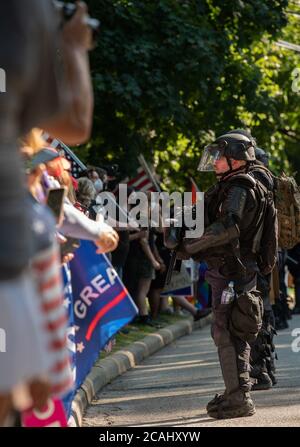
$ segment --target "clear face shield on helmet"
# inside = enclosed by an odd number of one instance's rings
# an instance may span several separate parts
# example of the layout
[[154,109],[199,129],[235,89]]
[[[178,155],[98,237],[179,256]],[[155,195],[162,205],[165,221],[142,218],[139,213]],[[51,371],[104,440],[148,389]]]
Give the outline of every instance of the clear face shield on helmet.
[[210,145],[205,147],[204,151],[203,153],[198,167],[197,170],[201,172],[210,172],[214,171],[214,163],[219,159],[222,157],[222,152],[220,149],[220,145],[218,144],[212,144]]

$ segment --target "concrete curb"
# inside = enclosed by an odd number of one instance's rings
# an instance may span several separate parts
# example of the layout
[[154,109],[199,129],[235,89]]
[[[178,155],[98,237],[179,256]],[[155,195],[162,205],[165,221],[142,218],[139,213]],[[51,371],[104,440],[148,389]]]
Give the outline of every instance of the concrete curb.
[[96,394],[105,386],[110,383],[116,378],[140,363],[146,358],[184,335],[190,334],[193,330],[204,327],[212,321],[212,314],[194,323],[191,317],[161,329],[157,332],[150,334],[143,339],[133,343],[126,348],[115,353],[103,360],[99,359],[92,368],[81,387],[77,391],[72,404],[71,417],[71,425],[81,427],[85,410],[92,401]]

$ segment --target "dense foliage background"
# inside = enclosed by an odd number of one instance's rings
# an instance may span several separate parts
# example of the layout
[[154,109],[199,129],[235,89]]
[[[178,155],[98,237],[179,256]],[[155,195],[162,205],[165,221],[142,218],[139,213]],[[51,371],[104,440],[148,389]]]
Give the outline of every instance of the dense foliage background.
[[211,180],[210,175],[197,173],[196,169],[203,146],[217,135],[231,128],[240,127],[249,127],[260,145],[273,155],[272,168],[276,171],[284,169],[288,172],[300,170],[300,128],[298,114],[300,94],[292,91],[292,71],[300,65],[300,53],[280,47],[275,43],[280,39],[295,43],[300,42],[300,2],[284,0],[130,0],[87,0],[91,15],[100,19],[101,27],[98,45],[91,55],[91,63],[95,93],[95,113],[92,140],[85,146],[76,151],[84,161],[101,166],[108,163],[119,163],[122,173],[132,175],[138,165],[137,156],[140,152],[154,164],[166,188],[189,187],[188,180],[189,175],[193,176],[203,191]]

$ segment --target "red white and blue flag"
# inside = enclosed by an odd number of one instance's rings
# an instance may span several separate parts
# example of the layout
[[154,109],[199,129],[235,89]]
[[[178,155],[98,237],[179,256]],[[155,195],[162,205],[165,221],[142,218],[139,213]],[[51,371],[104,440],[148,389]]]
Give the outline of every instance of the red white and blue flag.
[[155,192],[157,190],[156,189],[152,181],[143,167],[139,167],[137,170],[137,174],[134,178],[130,179],[126,179],[121,183],[125,183],[136,190],[146,192],[151,191]]
[[71,175],[76,179],[79,177],[80,173],[86,170],[87,168],[83,162],[77,157],[73,151],[60,140],[52,138],[48,134],[44,134],[44,137],[50,146],[58,151],[59,155],[65,158],[70,162],[71,166]]
[[137,174],[131,179],[128,177],[119,183],[126,184],[130,187],[138,191],[149,192],[160,192],[161,190],[158,181],[156,180],[156,176],[152,169],[151,169],[143,156],[139,154],[138,159],[140,166],[137,170]]
[[[71,274],[71,288],[65,275],[65,290],[69,290],[68,296],[70,321],[69,326],[69,337],[70,350],[73,355],[73,368],[77,388],[81,385],[97,359],[100,352],[111,338],[123,327],[131,322],[137,314],[138,310],[125,287],[112,266],[106,256],[97,254],[95,244],[88,241],[81,241],[81,245],[76,251],[76,255],[70,264]],[[68,415],[70,414],[70,404],[73,397],[71,393],[64,401]]]

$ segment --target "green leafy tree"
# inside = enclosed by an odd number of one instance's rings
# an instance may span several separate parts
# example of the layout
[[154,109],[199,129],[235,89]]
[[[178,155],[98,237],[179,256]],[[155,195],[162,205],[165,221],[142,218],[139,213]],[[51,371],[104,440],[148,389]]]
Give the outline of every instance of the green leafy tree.
[[189,187],[188,180],[189,174],[197,180],[202,190],[212,181],[209,175],[197,175],[196,170],[203,147],[217,135],[229,129],[237,127],[249,127],[261,146],[271,151],[276,161],[272,167],[290,169],[286,153],[295,155],[298,135],[297,106],[299,97],[292,92],[291,71],[297,64],[297,57],[294,52],[285,50],[274,44],[275,39],[291,37],[293,24],[287,21],[288,0],[154,0],[148,1],[130,0],[88,0],[90,14],[102,20],[98,46],[91,54],[91,63],[95,94],[95,110],[93,134],[90,142],[77,151],[86,161],[93,164],[118,163],[124,173],[131,175],[138,165],[137,155],[142,152],[148,160],[153,161],[167,188]]

